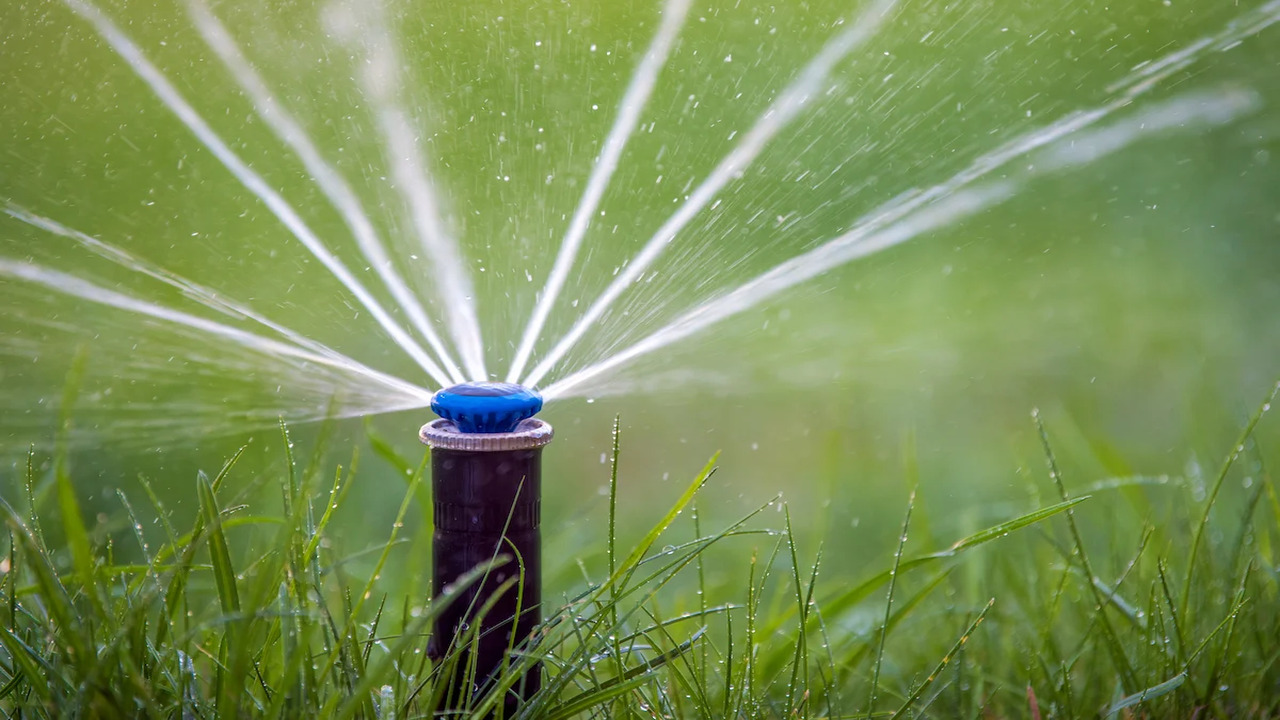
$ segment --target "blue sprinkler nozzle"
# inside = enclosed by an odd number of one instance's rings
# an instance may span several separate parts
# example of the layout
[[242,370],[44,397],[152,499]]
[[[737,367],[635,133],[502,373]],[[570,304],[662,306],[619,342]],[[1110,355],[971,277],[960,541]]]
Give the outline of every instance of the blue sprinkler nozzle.
[[468,382],[439,390],[432,398],[431,407],[439,416],[454,422],[461,433],[509,433],[515,431],[520,422],[531,417],[541,410],[543,403],[541,395],[531,388],[512,383],[490,382]]

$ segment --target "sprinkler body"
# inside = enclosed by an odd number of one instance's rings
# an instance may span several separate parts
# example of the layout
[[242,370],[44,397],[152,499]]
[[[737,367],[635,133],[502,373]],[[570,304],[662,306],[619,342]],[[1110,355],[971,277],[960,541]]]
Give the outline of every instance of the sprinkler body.
[[[493,568],[439,612],[428,646],[428,655],[437,662],[447,657],[455,658],[442,709],[459,710],[491,689],[493,678],[521,659],[512,649],[527,648],[541,617],[540,510],[541,450],[552,438],[551,426],[531,416],[541,408],[541,398],[530,389],[505,383],[467,383],[439,391],[431,406],[442,417],[422,427],[419,438],[430,447],[434,506],[433,567],[433,594],[438,598],[445,588],[470,571],[505,555],[508,561]],[[541,687],[541,667],[535,664],[507,692],[504,701],[507,716]]]

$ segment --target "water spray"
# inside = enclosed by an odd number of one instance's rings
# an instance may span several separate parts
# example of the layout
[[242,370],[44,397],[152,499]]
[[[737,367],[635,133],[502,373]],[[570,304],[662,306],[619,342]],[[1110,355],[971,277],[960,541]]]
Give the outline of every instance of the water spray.
[[[465,573],[505,555],[510,561],[497,566],[440,612],[427,651],[437,662],[451,651],[459,654],[446,699],[446,706],[461,707],[468,696],[487,692],[489,682],[520,657],[510,652],[528,644],[541,615],[540,510],[541,450],[554,436],[550,425],[533,417],[542,407],[542,397],[530,388],[510,383],[471,382],[437,391],[430,406],[441,418],[422,426],[419,438],[431,448],[435,532],[433,538],[433,594],[437,597]],[[541,667],[535,664],[510,688],[504,701],[509,711],[540,689]]]

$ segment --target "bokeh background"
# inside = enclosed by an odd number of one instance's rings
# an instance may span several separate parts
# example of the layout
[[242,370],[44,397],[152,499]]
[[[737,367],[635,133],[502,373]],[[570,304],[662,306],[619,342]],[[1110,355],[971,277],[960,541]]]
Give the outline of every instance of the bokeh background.
[[[621,417],[624,539],[658,516],[715,450],[724,454],[702,501],[703,516],[722,523],[781,494],[809,548],[826,543],[829,569],[854,573],[890,548],[909,487],[918,477],[920,515],[940,542],[1021,512],[1052,495],[1030,413],[1040,407],[1073,487],[1138,474],[1194,484],[1221,457],[1280,369],[1280,28],[1244,29],[1276,21],[1280,8],[1257,2],[993,0],[903,3],[869,43],[839,65],[826,92],[678,237],[643,284],[624,297],[553,375],[589,365],[710,297],[836,235],[892,197],[938,184],[1004,141],[1115,97],[1110,88],[1151,62],[1190,47],[1193,60],[1115,115],[1118,121],[1190,96],[1207,105],[1246,93],[1254,104],[1225,124],[1177,123],[1073,169],[1024,181],[1017,161],[998,173],[1019,188],[1010,202],[821,276],[734,319],[625,368],[544,411],[559,437],[546,453],[548,551],[567,561],[601,553],[612,421]],[[449,219],[472,269],[491,371],[505,371],[630,76],[659,22],[660,2],[390,2],[383,14],[318,2],[211,4],[263,77],[355,188],[408,278],[439,318],[439,304],[387,165],[370,99],[362,90],[360,37],[399,46],[405,97]],[[432,389],[430,382],[251,193],[226,171],[75,12],[58,2],[9,0],[0,7],[0,200],[76,228],[205,285],[368,365]],[[231,481],[263,515],[278,504],[283,452],[274,418],[329,407],[326,381],[192,334],[0,276],[0,449],[5,497],[16,497],[28,446],[45,469],[60,437],[68,440],[76,481],[105,534],[120,530],[117,487],[135,495],[139,476],[149,477],[179,517],[194,515],[193,481],[247,441],[251,449]],[[548,348],[834,32],[857,16],[857,3],[696,1],[539,346]],[[278,189],[368,286],[378,286],[338,216],[200,38],[183,3],[113,2],[101,5],[243,159]],[[328,468],[364,447],[357,489],[334,523],[341,542],[353,551],[384,538],[405,487],[395,468],[367,450],[369,429],[417,460],[416,430],[431,414],[424,409],[338,419],[324,437],[314,422],[292,425],[300,459],[320,448]],[[0,258],[40,265],[163,305],[237,324],[45,231],[0,217]],[[1235,24],[1246,37],[1228,49],[1197,44]],[[376,411],[386,392],[373,392],[362,410]],[[74,397],[64,390],[80,356]]]

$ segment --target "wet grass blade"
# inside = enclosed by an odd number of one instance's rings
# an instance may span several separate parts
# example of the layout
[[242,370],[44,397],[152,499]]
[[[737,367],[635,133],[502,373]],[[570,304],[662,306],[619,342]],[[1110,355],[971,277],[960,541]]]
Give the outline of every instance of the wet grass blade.
[[84,586],[92,586],[94,571],[94,562],[93,551],[88,530],[84,523],[77,495],[64,461],[59,461],[55,472],[58,503],[66,542],[71,554],[77,580]]
[[45,608],[56,625],[55,629],[62,640],[57,650],[71,652],[73,657],[85,662],[93,657],[91,639],[80,629],[79,614],[72,603],[70,595],[60,579],[53,562],[38,540],[16,512],[4,499],[0,497],[0,508],[25,561],[24,565],[35,575],[35,587]]
[[880,677],[890,620],[891,620],[894,595],[900,570],[903,553],[908,536],[910,521],[915,502],[915,489],[909,495],[906,511],[894,558],[894,564],[890,572],[889,585],[885,606],[883,622],[881,623],[866,712],[868,716],[875,710]]
[[493,569],[491,563],[483,563],[461,576],[427,606],[426,610],[407,624],[403,633],[386,647],[386,655],[371,666],[354,686],[349,696],[332,695],[317,712],[317,716],[336,720],[348,720],[355,715],[373,690],[385,683],[402,656],[412,645],[421,641],[421,634],[446,606],[453,602]]
[[682,494],[658,523],[652,526],[643,539],[635,547],[621,565],[612,572],[604,585],[611,588],[619,584],[625,586],[643,558],[653,546],[661,535],[685,509],[714,472],[720,454],[717,452],[695,477]]
[[6,696],[16,690],[20,682],[26,680],[25,685],[46,705],[53,703],[53,681],[62,679],[55,667],[47,661],[42,653],[26,644],[7,627],[0,626],[0,646],[4,647],[9,659],[14,663],[13,679],[4,687]]
[[[607,547],[608,575],[611,579],[617,571],[616,542],[616,522],[618,491],[618,479],[621,438],[620,416],[615,416],[612,432],[612,450],[610,466],[609,503]],[[614,628],[618,626],[618,585],[610,584],[610,600],[609,604],[611,624]],[[622,673],[621,647],[616,641],[611,651],[615,662],[615,672]]]
[[[1107,599],[1091,580],[1096,577],[1072,510],[1068,508],[1066,512],[1066,523],[1075,548],[1075,557],[1087,577],[1086,585],[1095,599],[1097,621],[1104,634],[1104,640],[1114,666],[1122,681],[1122,687],[1133,688],[1138,685],[1131,662],[1105,610],[1108,605]],[[1033,419],[1040,438],[1051,479],[1063,503],[1071,499],[1066,490],[1047,432],[1038,411],[1033,411]]]
[[891,717],[893,719],[903,717],[914,705],[924,693],[937,679],[950,662],[963,648],[985,618],[996,601],[993,597],[957,641],[926,678],[908,697]]
[[[1249,419],[1236,442],[1226,456],[1214,480],[1192,535],[1181,597],[1181,605],[1184,612],[1188,609],[1197,562],[1198,555],[1204,533],[1209,521],[1210,514],[1228,474],[1245,449],[1246,444],[1253,434],[1258,424],[1270,409],[1280,391],[1280,382],[1277,382],[1267,397]],[[1184,614],[1182,619],[1184,626],[1188,619]]]
[[36,486],[37,480],[35,468],[35,446],[31,445],[27,451],[24,484],[28,505],[28,516],[27,520],[34,536],[40,546],[45,547],[45,542],[39,518]]
[[791,672],[787,687],[785,706],[789,715],[795,713],[797,694],[800,688],[807,688],[809,684],[808,672],[809,664],[807,638],[808,611],[817,574],[817,563],[814,564],[808,592],[805,592],[800,572],[800,567],[789,507],[785,511],[786,540],[790,556],[798,618],[797,642],[794,655],[791,660]]
[[[410,506],[417,496],[417,491],[423,477],[428,458],[424,456],[423,462],[411,478],[400,505],[388,540],[382,547],[372,572],[350,610],[346,613],[345,624],[345,632],[349,634],[355,632],[364,603],[372,594],[374,585],[380,576],[400,533]],[[330,651],[321,671],[321,675],[328,675],[340,660],[341,642]]]
[[334,512],[343,504],[357,471],[359,454],[355,451],[344,477],[343,469],[339,466],[336,472],[333,486],[328,494],[326,507],[315,527],[302,554],[305,559],[314,557]]
[[[930,563],[957,557],[967,551],[997,539],[1003,538],[1016,531],[1046,520],[1088,500],[1091,496],[1082,496],[1048,506],[991,527],[957,541],[945,550],[902,560],[898,572],[905,572]],[[889,581],[892,576],[892,569],[887,569],[846,591],[822,603],[824,613],[829,617],[845,611],[869,597],[872,592]]]
[[545,715],[538,716],[547,720],[565,720],[580,716],[594,708],[610,702],[646,684],[650,679],[646,676],[639,676],[604,689],[585,692],[575,697],[568,702],[550,710]]
[[222,611],[226,614],[238,614],[240,610],[240,602],[235,574],[222,524],[221,511],[216,500],[212,485],[206,476],[202,473],[197,476],[197,490],[203,518],[208,531],[208,547],[213,569],[215,585]]
[[1140,704],[1163,696],[1181,687],[1187,680],[1186,672],[1181,672],[1167,680],[1120,699],[1105,710],[1104,715],[1108,717],[1115,717],[1122,711]]
[[[885,633],[890,634],[916,609],[943,583],[952,572],[950,567],[939,572],[904,602],[900,602],[898,608],[889,619],[885,626]],[[839,665],[851,670],[860,664],[873,647],[872,643],[863,643],[860,647],[847,655]]]
[[[190,572],[195,566],[194,560],[206,527],[205,517],[203,512],[195,518],[190,535],[158,551],[154,562],[159,562],[169,555],[178,557],[177,565],[165,594],[164,605],[167,610],[167,622],[157,623],[154,645],[161,646],[172,629],[172,623],[184,605],[182,600],[185,596]],[[223,465],[218,474],[209,485],[215,495],[220,489],[232,470],[248,449],[248,445],[242,445]],[[197,486],[202,481],[203,473],[197,472]],[[197,499],[199,499],[199,491],[197,487]]]

